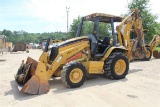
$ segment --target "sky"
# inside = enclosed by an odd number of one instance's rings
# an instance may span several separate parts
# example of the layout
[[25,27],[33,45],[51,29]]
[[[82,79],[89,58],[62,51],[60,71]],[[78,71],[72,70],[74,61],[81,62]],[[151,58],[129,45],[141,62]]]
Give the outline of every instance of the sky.
[[[127,2],[131,1],[129,0],[0,0],[0,30],[1,32],[4,28],[5,29],[13,31],[18,31],[22,30],[31,33],[35,33],[52,32],[59,31],[66,32],[67,30],[67,16],[66,7],[69,7],[68,17],[68,21],[69,27],[73,20],[74,19],[75,19],[79,16],[84,16],[89,14],[98,12],[101,13],[105,13],[109,14],[118,15],[124,14],[128,12],[127,6]],[[159,17],[156,22],[160,22],[160,0],[150,0],[150,7],[151,11],[153,14],[157,14]]]

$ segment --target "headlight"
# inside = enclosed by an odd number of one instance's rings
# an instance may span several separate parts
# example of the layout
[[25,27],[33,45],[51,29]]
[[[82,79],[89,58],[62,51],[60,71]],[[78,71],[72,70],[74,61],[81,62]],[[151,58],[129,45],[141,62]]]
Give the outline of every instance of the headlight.
[[61,56],[57,59],[57,63],[58,61],[59,63],[62,58],[62,56]]

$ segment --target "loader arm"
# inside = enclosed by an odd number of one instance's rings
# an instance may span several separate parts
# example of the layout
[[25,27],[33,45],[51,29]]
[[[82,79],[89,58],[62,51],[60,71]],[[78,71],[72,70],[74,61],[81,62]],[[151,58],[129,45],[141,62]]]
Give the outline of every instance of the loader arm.
[[[56,47],[56,55],[53,60],[51,57],[50,58],[52,51],[50,54],[46,51],[48,51],[48,48],[45,48],[44,52],[42,54],[39,59],[39,61],[37,61],[29,57],[24,65],[24,61],[23,61],[17,74],[15,77],[16,81],[22,85],[23,85],[22,89],[20,90],[23,92],[31,94],[40,94],[45,93],[49,91],[49,85],[48,81],[52,75],[57,74],[55,73],[60,73],[64,65],[70,61],[75,60],[79,60],[79,61],[83,59],[83,60],[87,59],[90,54],[90,49],[89,38],[86,36],[82,37],[78,37],[67,41],[68,42],[62,42],[59,46],[52,47],[54,48]],[[49,43],[49,39],[47,43],[46,47],[48,47]],[[87,53],[89,54],[86,54]]]
[[155,35],[149,44],[149,46],[152,52],[155,50],[156,46],[158,46],[158,45],[160,42],[160,35]]

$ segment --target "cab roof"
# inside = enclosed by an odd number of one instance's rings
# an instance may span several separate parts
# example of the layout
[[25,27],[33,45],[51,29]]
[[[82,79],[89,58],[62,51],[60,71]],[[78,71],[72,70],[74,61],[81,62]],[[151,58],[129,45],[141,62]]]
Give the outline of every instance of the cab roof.
[[106,22],[107,23],[111,22],[110,19],[113,18],[113,21],[116,22],[121,22],[123,18],[124,17],[112,15],[111,14],[99,13],[94,13],[83,17],[84,19],[85,20],[90,21],[94,21],[94,18],[95,20],[98,16],[99,17],[99,21],[102,22]]

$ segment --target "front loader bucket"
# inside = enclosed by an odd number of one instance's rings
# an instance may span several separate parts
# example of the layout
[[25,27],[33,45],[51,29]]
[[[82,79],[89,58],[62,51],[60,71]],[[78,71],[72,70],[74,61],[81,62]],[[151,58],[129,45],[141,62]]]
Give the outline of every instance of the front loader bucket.
[[25,65],[23,60],[22,63],[15,77],[16,81],[19,85],[23,86],[21,90],[20,91],[25,93],[32,94],[40,94],[47,93],[49,91],[49,87],[47,74],[45,64],[41,62],[37,62],[37,61],[29,57],[28,57]]

